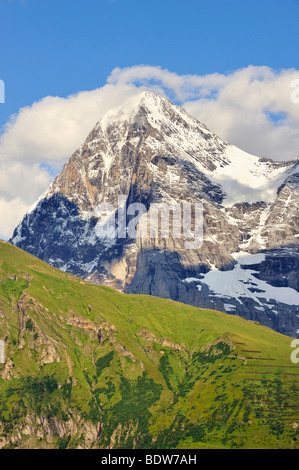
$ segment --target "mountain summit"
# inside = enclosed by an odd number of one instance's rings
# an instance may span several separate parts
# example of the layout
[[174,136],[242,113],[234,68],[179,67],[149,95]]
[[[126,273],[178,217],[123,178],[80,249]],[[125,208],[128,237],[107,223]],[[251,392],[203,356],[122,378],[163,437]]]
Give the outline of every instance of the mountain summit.
[[[184,110],[174,105],[166,98],[144,90],[135,97],[128,99],[123,106],[110,110],[96,125],[83,144],[72,156],[50,186],[29,211],[14,232],[10,242],[55,266],[90,281],[115,287],[123,292],[149,294],[238,315],[257,321],[290,336],[299,336],[299,260],[298,249],[299,161],[277,162],[251,155],[222,140]],[[203,227],[200,242],[191,249],[188,245],[200,217],[195,208],[202,205]],[[171,213],[156,213],[156,224],[154,228],[148,223],[154,213],[154,208],[171,207]],[[175,219],[173,207],[187,210]],[[182,225],[190,216],[188,231]],[[169,220],[169,230],[164,228]],[[132,237],[132,225],[136,229]],[[182,228],[182,236],[177,236]]]

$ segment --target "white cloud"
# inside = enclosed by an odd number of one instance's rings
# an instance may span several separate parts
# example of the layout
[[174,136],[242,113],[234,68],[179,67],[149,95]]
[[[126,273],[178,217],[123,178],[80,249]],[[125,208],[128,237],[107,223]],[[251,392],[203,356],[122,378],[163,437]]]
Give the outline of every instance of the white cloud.
[[124,99],[137,93],[140,87],[148,88],[165,94],[175,101],[224,139],[251,153],[279,160],[285,160],[293,158],[299,154],[299,104],[291,100],[292,93],[297,92],[291,87],[295,80],[299,78],[299,71],[292,69],[275,71],[268,67],[257,67],[251,66],[227,74],[187,75],[179,75],[158,67],[141,65],[122,69],[116,68],[108,78],[105,86],[92,91],[84,91],[66,98],[54,97],[47,97],[28,107],[22,108],[4,127],[0,140],[0,234],[8,238],[20,217],[47,186],[51,178],[51,171],[47,171],[46,167],[59,169],[81,143],[101,116],[112,107],[121,104]]
[[12,234],[12,231],[21,220],[24,215],[29,207],[22,199],[17,197],[9,200],[5,199],[7,198],[0,197],[0,221],[1,219],[0,227],[0,238],[5,239],[9,239]]
[[37,164],[29,166],[19,161],[15,162],[0,162],[0,237],[7,239],[11,236],[12,232],[22,217],[31,205],[40,195],[49,184],[51,180],[51,175]]
[[226,77],[220,74],[211,74],[203,76],[193,75],[181,75],[181,76],[160,67],[156,67],[144,65],[140,65],[121,69],[116,67],[108,78],[107,82],[111,84],[118,85],[134,84],[143,85],[152,88],[155,86],[159,86],[166,90],[178,100],[182,102],[186,101],[188,99],[203,96],[211,90],[217,89],[223,85]]
[[136,93],[136,87],[128,85],[107,85],[101,88],[91,91],[84,91],[66,98],[54,97],[47,97],[27,107],[22,108],[19,113],[11,117],[10,121],[4,126],[4,132],[0,138],[0,161],[21,161],[27,164],[42,163],[59,166],[75,151],[102,115],[112,107],[119,104],[130,94]]
[[[209,74],[201,76],[193,75],[179,75],[160,68],[140,65],[123,69],[115,69],[108,79],[109,83],[116,85],[123,85],[132,83],[150,86],[153,82],[165,90],[167,94],[180,102],[188,112],[200,120],[221,137],[251,153],[277,160],[285,160],[295,158],[299,153],[299,106],[291,98],[296,92],[292,86],[293,81],[299,78],[299,71],[292,69],[277,71],[265,66],[261,67],[249,66],[226,75],[222,74]],[[281,121],[273,121],[270,117],[284,112],[285,118]]]
[[130,95],[138,92],[137,87],[127,85],[119,86],[107,85],[101,88],[87,92],[81,92],[66,98],[52,97],[47,97],[29,107],[22,108],[17,115],[11,117],[10,121],[5,125],[3,133],[0,137],[0,237],[8,239],[19,221],[33,203],[48,186],[52,178],[52,173],[57,171],[83,141],[101,116],[112,107],[119,104]]
[[185,109],[198,118],[220,136],[250,153],[276,160],[286,160],[294,158],[299,155],[299,105],[292,102],[291,97],[292,92],[291,83],[294,78],[299,76],[299,71],[291,70],[285,70],[277,72],[265,67],[250,67],[238,71],[227,77],[225,85],[218,90],[216,99],[201,99],[184,104]]

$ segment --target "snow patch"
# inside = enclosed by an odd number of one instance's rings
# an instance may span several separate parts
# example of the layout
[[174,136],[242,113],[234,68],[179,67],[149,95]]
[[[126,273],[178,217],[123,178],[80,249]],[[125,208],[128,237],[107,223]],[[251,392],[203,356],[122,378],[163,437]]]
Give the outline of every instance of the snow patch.
[[262,306],[262,300],[266,299],[267,302],[274,301],[291,305],[299,305],[299,293],[294,289],[287,287],[276,287],[272,286],[265,281],[260,280],[254,276],[255,270],[248,268],[242,266],[259,264],[266,259],[264,253],[252,254],[244,252],[239,252],[232,255],[237,262],[232,271],[220,271],[215,268],[208,272],[200,282],[207,285],[215,294],[228,298],[235,298],[238,302],[242,303],[242,297],[250,298]]

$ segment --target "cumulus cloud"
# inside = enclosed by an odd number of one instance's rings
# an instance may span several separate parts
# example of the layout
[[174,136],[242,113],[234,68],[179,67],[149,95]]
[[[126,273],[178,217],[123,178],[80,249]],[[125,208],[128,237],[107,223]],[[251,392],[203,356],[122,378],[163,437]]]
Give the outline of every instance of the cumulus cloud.
[[204,97],[212,91],[221,87],[224,83],[226,76],[219,74],[211,74],[202,76],[194,75],[179,75],[162,68],[144,65],[129,67],[123,69],[115,68],[107,80],[108,83],[116,85],[134,84],[146,86],[152,89],[159,87],[165,90],[177,100],[183,102],[191,98]]
[[139,93],[140,87],[163,93],[205,124],[222,138],[236,145],[250,153],[279,160],[289,160],[299,155],[299,102],[290,98],[298,95],[299,85],[294,89],[299,77],[299,71],[292,69],[276,71],[268,67],[257,67],[251,66],[226,74],[180,75],[159,67],[141,65],[120,69],[114,69],[104,86],[92,91],[83,91],[65,98],[55,97],[46,97],[28,107],[23,108],[4,126],[0,139],[0,236],[8,238],[21,216],[48,185],[52,176],[71,155],[82,142],[95,124],[111,107],[120,105],[127,97]]
[[51,180],[51,175],[38,164],[29,166],[20,161],[12,162],[0,162],[0,238],[8,239],[11,235],[13,230],[31,205],[40,195],[49,184]]
[[299,105],[293,102],[291,98],[293,90],[291,86],[294,79],[299,76],[299,72],[295,70],[284,70],[280,72],[276,72],[266,67],[250,67],[237,71],[226,77],[225,85],[218,89],[217,96],[212,99],[208,97],[185,103],[185,109],[202,121],[215,132],[230,142],[250,153],[276,160],[287,160],[295,158],[299,153]]
[[249,66],[226,75],[222,74],[209,74],[201,76],[193,75],[178,75],[162,68],[142,65],[123,69],[116,68],[108,79],[108,83],[123,85],[132,83],[152,87],[153,83],[161,88],[171,97],[177,101],[190,113],[205,124],[222,138],[240,147],[247,152],[276,160],[286,160],[294,158],[299,154],[299,103],[291,97],[298,96],[299,83],[294,91],[294,86],[299,77],[299,71],[292,69],[277,71],[265,66],[259,67]]
[[128,96],[138,93],[138,89],[132,85],[113,86],[109,84],[101,88],[87,92],[81,92],[66,98],[52,97],[47,97],[29,107],[22,108],[18,114],[14,115],[4,127],[0,140],[0,237],[7,239],[11,236],[13,230],[27,210],[47,187],[53,177],[76,149],[84,140],[101,116],[112,107],[121,104]]
[[21,109],[18,114],[14,115],[4,127],[4,131],[0,138],[0,161],[21,161],[27,164],[41,163],[59,166],[74,152],[104,113],[114,106],[119,104],[131,94],[137,93],[137,87],[126,85],[119,86],[107,85],[94,91],[82,92],[65,98],[55,97],[47,97],[32,105]]

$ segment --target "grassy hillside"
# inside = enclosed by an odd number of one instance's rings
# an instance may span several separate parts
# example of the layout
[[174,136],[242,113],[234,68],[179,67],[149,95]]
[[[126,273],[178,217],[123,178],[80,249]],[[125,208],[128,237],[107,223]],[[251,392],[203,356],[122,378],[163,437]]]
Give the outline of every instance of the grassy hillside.
[[0,242],[0,338],[6,343],[6,364],[0,364],[0,447],[88,448],[298,448],[299,400],[299,368],[290,361],[290,339],[265,327],[238,317],[152,297],[121,294],[112,289],[93,285],[58,270],[5,242]]

